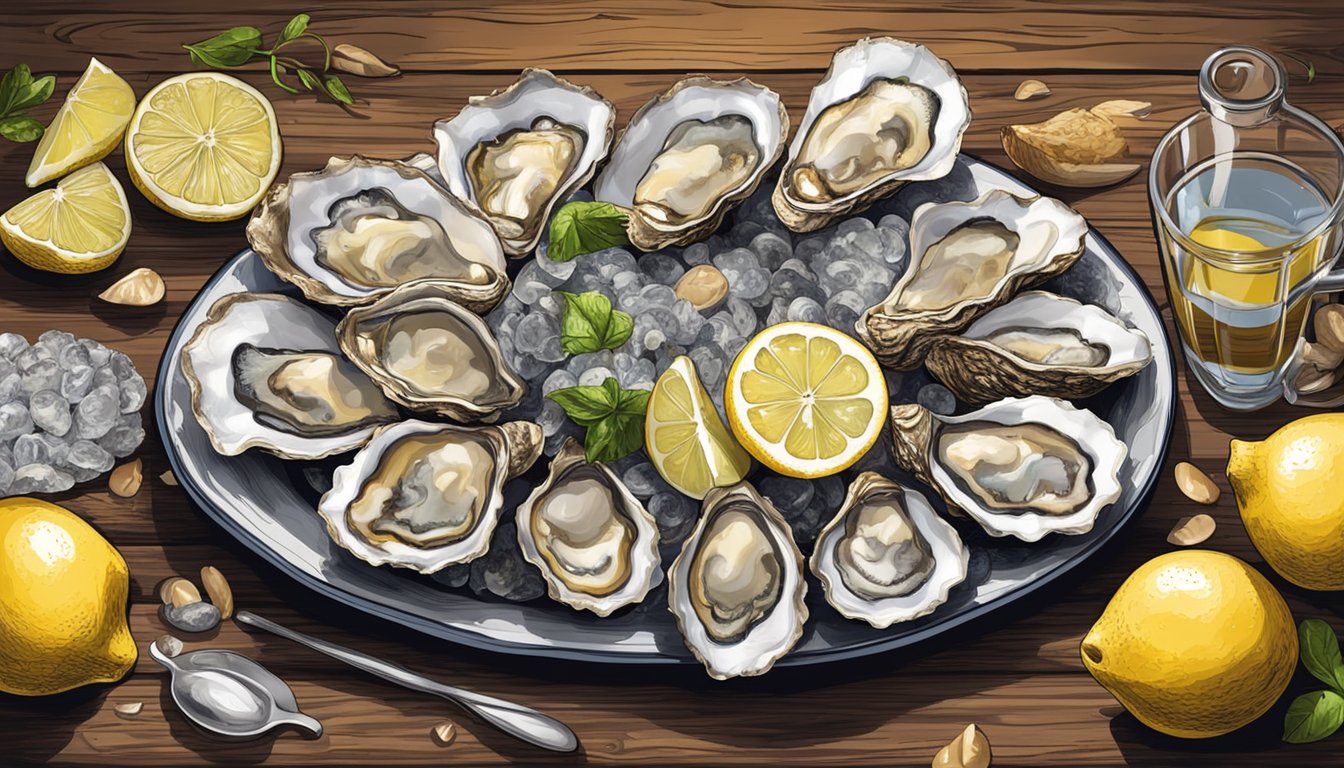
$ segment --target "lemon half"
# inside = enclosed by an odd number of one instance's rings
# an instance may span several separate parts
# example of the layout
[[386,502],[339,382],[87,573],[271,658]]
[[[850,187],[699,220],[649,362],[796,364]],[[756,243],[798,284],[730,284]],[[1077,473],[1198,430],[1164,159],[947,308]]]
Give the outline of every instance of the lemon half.
[[141,101],[126,132],[125,149],[128,170],[135,186],[156,205],[178,216],[195,221],[224,221],[245,216],[263,196],[278,172],[281,159],[281,142],[272,105],[260,92],[236,78],[213,72],[197,72],[170,78],[157,85]]
[[95,163],[62,179],[55,188],[43,190],[17,204],[0,216],[0,240],[21,261],[37,269],[64,274],[89,273],[111,265],[125,248],[131,232],[131,217],[124,189],[103,163]]
[[99,160],[108,155],[121,139],[137,102],[133,90],[121,77],[94,58],[69,93],[39,141],[25,178],[27,187],[35,187]]
[[886,383],[878,363],[870,351],[857,340],[832,328],[812,323],[790,322],[770,326],[758,334],[742,349],[729,371],[726,405],[730,426],[741,444],[756,458],[780,474],[808,478],[831,475],[852,465],[877,441],[888,405]]
[[723,424],[689,357],[679,355],[656,382],[646,410],[645,447],[655,468],[671,486],[691,497],[701,500],[712,487],[732,485],[742,480],[750,469],[751,459]]

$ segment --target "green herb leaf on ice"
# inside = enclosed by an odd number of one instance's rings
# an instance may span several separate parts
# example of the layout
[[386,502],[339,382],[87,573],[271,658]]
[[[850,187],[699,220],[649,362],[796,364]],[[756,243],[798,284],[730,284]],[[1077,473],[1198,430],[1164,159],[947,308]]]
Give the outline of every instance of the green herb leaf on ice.
[[549,230],[549,242],[546,255],[552,260],[562,262],[569,261],[579,255],[630,243],[625,229],[629,218],[624,210],[610,203],[600,202],[575,201],[563,205],[552,219]]

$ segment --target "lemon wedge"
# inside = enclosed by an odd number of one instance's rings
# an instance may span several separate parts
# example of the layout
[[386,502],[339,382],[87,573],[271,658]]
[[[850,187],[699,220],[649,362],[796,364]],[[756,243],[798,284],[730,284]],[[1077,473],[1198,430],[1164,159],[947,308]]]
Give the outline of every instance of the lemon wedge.
[[213,72],[201,72],[172,77],[155,86],[141,101],[126,132],[125,155],[132,182],[152,202],[172,214],[195,221],[221,221],[235,219],[247,214],[264,194],[278,172],[281,158],[281,142],[272,105],[260,92],[236,78]]
[[679,355],[655,383],[646,411],[645,438],[647,452],[654,466],[667,482],[682,493],[701,500],[711,488],[736,484],[743,479],[750,467],[751,458],[734,439],[722,422],[689,357]]
[[837,330],[812,323],[790,322],[773,325],[760,332],[742,349],[729,371],[726,406],[729,423],[740,443],[760,461],[778,473],[796,477],[811,478],[834,474],[852,465],[877,441],[888,405],[886,383],[876,359],[859,341]]
[[25,184],[33,188],[102,159],[110,153],[122,137],[136,104],[134,93],[129,85],[112,70],[93,58],[70,92],[43,134],[25,177]]
[[125,248],[131,232],[131,216],[124,190],[105,165],[99,162],[75,172],[61,180],[55,188],[41,191],[12,207],[0,217],[0,239],[14,256],[31,267],[50,272],[69,274],[94,272],[112,264]]

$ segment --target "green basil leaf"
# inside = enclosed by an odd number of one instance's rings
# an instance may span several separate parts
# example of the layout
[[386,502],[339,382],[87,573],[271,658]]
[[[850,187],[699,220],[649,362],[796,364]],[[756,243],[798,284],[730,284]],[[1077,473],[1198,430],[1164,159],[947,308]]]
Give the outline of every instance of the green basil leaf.
[[585,458],[590,462],[612,462],[624,457],[641,448],[644,442],[643,426],[644,422],[642,418],[612,417],[589,427],[585,435]]
[[[620,396],[615,409],[615,413],[622,416],[643,418],[647,409],[647,404],[651,394],[651,390],[639,389],[621,390]],[[615,379],[608,379],[609,382]]]
[[630,243],[625,228],[629,217],[624,210],[610,203],[598,202],[574,201],[562,206],[550,223],[547,256],[554,261],[566,262],[579,255]]
[[350,105],[354,105],[354,99],[339,76],[327,74],[323,79],[326,93],[336,101],[343,104]]
[[13,101],[9,108],[8,112],[15,112],[28,109],[39,105],[48,100],[53,95],[56,79],[53,75],[45,75],[31,82],[17,92]]
[[1336,634],[1329,624],[1319,619],[1309,619],[1302,622],[1299,627],[1300,655],[1303,665],[1311,675],[1330,686],[1337,692],[1344,696],[1344,661],[1341,657],[1340,645]]
[[244,26],[234,28],[215,36],[199,42],[182,46],[191,53],[194,61],[213,68],[226,68],[239,66],[248,62],[261,47],[261,32],[254,27]]
[[610,299],[598,292],[575,294],[561,291],[565,304],[561,325],[561,347],[566,354],[573,355],[621,347],[629,338],[633,329],[633,318],[627,313],[613,309]]
[[309,90],[321,90],[321,85],[316,76],[306,69],[297,69],[297,76],[304,87]]
[[24,143],[38,140],[45,130],[40,122],[26,115],[11,115],[0,119],[0,136],[17,143]]
[[608,391],[602,386],[590,386],[583,385],[566,388],[557,389],[546,396],[560,405],[570,419],[581,426],[589,426],[609,417],[615,410],[616,402],[612,400]]
[[14,104],[20,94],[26,90],[32,80],[30,68],[25,64],[19,63],[8,71],[0,81],[0,116],[8,114],[14,110]]
[[297,38],[305,32],[310,21],[310,15],[301,13],[296,15],[290,20],[282,31],[280,36],[279,43],[285,43]]
[[609,377],[599,386],[582,385],[553,391],[547,397],[561,405],[570,419],[576,423],[587,428],[584,443],[587,461],[613,461],[629,454],[642,447],[644,440],[644,419],[650,392],[646,390],[623,390],[615,378]]
[[1298,696],[1290,705],[1285,717],[1283,741],[1291,743],[1307,743],[1317,741],[1330,736],[1344,724],[1344,698],[1334,691],[1322,690]]

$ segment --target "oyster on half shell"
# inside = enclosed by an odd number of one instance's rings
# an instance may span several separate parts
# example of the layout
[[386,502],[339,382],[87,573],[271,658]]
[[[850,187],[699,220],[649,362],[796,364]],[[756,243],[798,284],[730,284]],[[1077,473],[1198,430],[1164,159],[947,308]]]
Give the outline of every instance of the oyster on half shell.
[[247,226],[247,238],[269,270],[300,288],[312,301],[343,306],[365,304],[409,281],[427,278],[441,280],[457,301],[475,312],[486,312],[502,299],[509,287],[502,247],[490,227],[474,208],[461,202],[423,172],[402,163],[357,157],[331,159],[321,171],[293,174],[286,183],[275,185],[257,208]]
[[658,528],[652,516],[605,464],[586,462],[583,447],[570,437],[552,460],[547,478],[517,509],[517,534],[523,556],[539,570],[547,584],[550,597],[573,608],[605,616],[622,607],[639,602],[662,578]]
[[784,519],[769,501],[763,497],[747,482],[728,487],[711,489],[704,499],[700,519],[669,570],[669,608],[676,618],[686,644],[715,680],[764,674],[799,641],[807,618],[802,556]]
[[526,392],[526,385],[508,366],[501,354],[498,343],[483,319],[454,302],[451,288],[435,280],[422,280],[403,285],[370,305],[352,309],[336,328],[337,339],[344,353],[385,391],[389,398],[413,410],[431,410],[460,421],[476,421],[494,418],[500,410],[518,403]]
[[814,88],[771,199],[777,214],[790,229],[800,232],[813,231],[842,216],[862,210],[906,182],[942,178],[952,169],[971,118],[967,93],[954,69],[925,47],[889,38],[866,38],[836,52],[826,76]]
[[606,156],[613,130],[615,112],[612,105],[590,88],[577,86],[543,69],[528,68],[511,86],[483,97],[475,97],[455,117],[434,123],[438,168],[452,193],[477,205],[493,227],[509,257],[525,256],[535,248],[554,209],[591,178],[599,162]]
[[914,403],[891,408],[895,461],[941,494],[951,509],[968,515],[993,536],[1013,536],[1030,543],[1050,533],[1079,534],[1090,531],[1101,511],[1120,497],[1119,472],[1129,449],[1116,438],[1111,426],[1092,413],[1061,400],[1035,395],[1001,400],[961,416],[940,416]]
[[1003,190],[992,190],[973,202],[928,203],[917,208],[911,220],[910,245],[911,257],[903,274],[883,301],[865,311],[856,324],[857,334],[885,366],[906,371],[921,364],[936,337],[958,333],[984,312],[1009,300],[1020,289],[1040,283],[1070,268],[1085,251],[1086,220],[1060,201],[1044,197],[1023,199]]
[[970,557],[954,527],[939,517],[924,496],[872,472],[863,472],[852,482],[841,508],[819,533],[809,566],[823,584],[828,602],[846,618],[864,620],[879,629],[927,615],[946,601],[951,588],[965,580]]
[[764,175],[782,153],[789,123],[786,111],[778,93],[743,78],[724,82],[703,76],[693,76],[680,81],[641,107],[617,140],[612,156],[594,184],[594,198],[629,210],[628,233],[632,243],[646,252],[703,239],[721,224],[726,213],[754,192]]
[[192,411],[218,453],[235,456],[254,446],[288,459],[316,459],[354,449],[368,440],[377,426],[400,418],[398,409],[369,378],[342,356],[336,343],[334,322],[318,311],[287,295],[262,293],[234,293],[217,300],[182,351],[183,372],[192,392]]
[[979,404],[1006,397],[1039,394],[1070,399],[1088,398],[1118,380],[1137,373],[1153,360],[1150,341],[1142,331],[1130,327],[1100,307],[1042,291],[1028,291],[981,316],[959,335],[941,337],[934,342],[925,361],[929,371],[965,402]]
[[381,428],[347,465],[335,469],[332,488],[322,496],[317,508],[335,542],[372,565],[391,565],[430,574],[450,565],[468,562],[486,552],[503,503],[503,486],[507,480],[527,470],[540,455],[543,439],[541,427],[530,422],[510,422],[497,426],[467,427],[412,420]]

